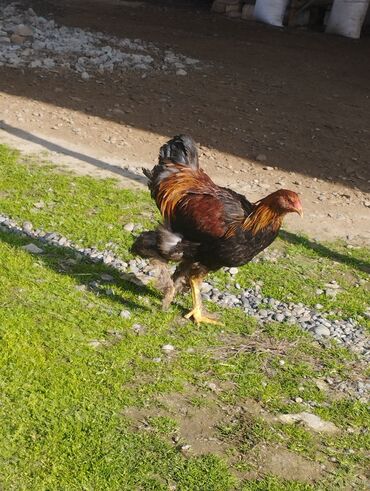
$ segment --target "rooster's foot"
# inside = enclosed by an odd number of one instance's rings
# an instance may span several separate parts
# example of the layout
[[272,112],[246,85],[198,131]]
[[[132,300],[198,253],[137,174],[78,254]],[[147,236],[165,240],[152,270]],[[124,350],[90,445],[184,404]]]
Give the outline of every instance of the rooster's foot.
[[189,313],[185,315],[185,318],[188,319],[192,318],[196,324],[205,323],[223,326],[223,323],[209,316],[210,314],[206,315],[202,314],[201,310],[197,308],[192,309]]

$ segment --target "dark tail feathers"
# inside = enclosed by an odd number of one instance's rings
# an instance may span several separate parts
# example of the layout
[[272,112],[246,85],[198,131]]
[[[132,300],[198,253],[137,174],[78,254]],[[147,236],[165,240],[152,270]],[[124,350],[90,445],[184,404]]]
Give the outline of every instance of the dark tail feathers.
[[191,136],[183,135],[179,135],[174,137],[160,148],[158,164],[151,170],[144,168],[142,169],[144,174],[148,179],[148,186],[154,199],[155,199],[159,183],[164,179],[173,173],[177,172],[176,168],[172,168],[167,165],[169,162],[187,166],[194,170],[199,169],[198,152],[194,141]]
[[175,136],[160,148],[159,157],[159,163],[164,160],[171,161],[171,162],[188,166],[195,170],[199,169],[198,154],[195,142],[191,136],[185,135],[179,135]]

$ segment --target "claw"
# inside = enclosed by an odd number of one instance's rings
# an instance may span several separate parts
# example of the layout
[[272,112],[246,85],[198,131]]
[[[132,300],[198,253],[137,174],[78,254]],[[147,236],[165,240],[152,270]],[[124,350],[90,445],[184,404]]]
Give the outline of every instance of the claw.
[[201,323],[205,323],[223,326],[225,325],[221,322],[217,320],[202,314],[201,310],[197,308],[192,309],[189,313],[185,315],[185,318],[188,319],[193,318],[194,322],[198,325]]
[[193,305],[193,309],[187,314],[186,314],[185,318],[188,319],[192,318],[197,325],[201,323],[205,323],[217,325],[224,325],[217,320],[207,316],[202,313],[202,301],[200,292],[200,288],[202,281],[202,276],[196,276],[190,278],[190,284],[192,295]]

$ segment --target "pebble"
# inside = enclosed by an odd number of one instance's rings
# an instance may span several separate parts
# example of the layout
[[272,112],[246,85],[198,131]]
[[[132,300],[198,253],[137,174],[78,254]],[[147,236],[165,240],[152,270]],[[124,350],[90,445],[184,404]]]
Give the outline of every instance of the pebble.
[[32,231],[33,227],[32,223],[30,222],[24,222],[22,227],[24,232],[28,233]]
[[131,313],[127,310],[122,310],[119,315],[120,315],[121,318],[128,319],[131,317]]
[[338,290],[336,289],[327,288],[325,291],[325,295],[331,297],[336,297],[337,293],[338,295]]
[[91,347],[95,348],[99,348],[102,344],[102,342],[98,340],[92,340],[88,343]]
[[167,345],[163,345],[162,348],[161,348],[164,353],[169,354],[173,352],[174,352],[175,349],[173,345],[169,344],[165,344]]
[[26,40],[26,38],[15,33],[11,35],[10,40],[13,44],[20,45],[22,45]]
[[191,449],[191,445],[187,444],[186,445],[182,445],[180,449],[181,451],[181,453],[185,454],[183,455],[188,455]]
[[230,275],[232,275],[232,276],[237,274],[238,272],[238,268],[234,267],[231,267],[229,270]]
[[75,288],[77,291],[81,291],[82,292],[87,290],[86,285],[76,285]]
[[38,202],[33,204],[33,206],[38,210],[42,210],[40,209],[45,208],[45,203],[42,201],[38,201]]
[[187,74],[187,72],[183,69],[179,69],[176,71],[176,75],[181,76],[186,76]]
[[298,422],[302,422],[306,424],[311,430],[318,432],[331,433],[335,433],[339,431],[339,430],[332,422],[326,421],[322,419],[318,416],[314,414],[306,412],[291,414],[282,414],[277,417],[277,420],[281,422],[286,424],[290,424]]
[[315,328],[315,334],[319,336],[327,337],[330,336],[330,329],[327,327],[323,325],[320,325]]
[[217,385],[215,383],[211,382],[208,382],[205,384],[207,388],[211,390],[212,392],[216,392],[220,390],[219,389]]
[[128,223],[123,227],[125,231],[132,232],[134,230],[135,226],[135,224],[131,222],[129,223]]
[[42,254],[44,251],[36,245],[32,243],[29,244],[22,247],[25,251],[26,251],[33,254]]
[[19,24],[15,29],[14,33],[17,35],[25,37],[29,37],[33,35],[33,32],[32,28],[23,24]]
[[103,281],[105,281],[110,282],[114,280],[114,277],[109,274],[105,273],[102,273],[100,276]]
[[132,328],[136,335],[141,335],[145,334],[145,327],[140,324],[134,324],[132,327]]

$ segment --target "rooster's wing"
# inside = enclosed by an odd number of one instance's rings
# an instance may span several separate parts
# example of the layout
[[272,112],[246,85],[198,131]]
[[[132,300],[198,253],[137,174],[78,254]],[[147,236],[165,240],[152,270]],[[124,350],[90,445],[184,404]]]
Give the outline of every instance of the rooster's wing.
[[185,173],[183,177],[181,172],[170,178],[164,187],[167,191],[162,202],[161,210],[167,222],[173,231],[182,234],[187,240],[199,242],[223,237],[231,225],[246,218],[250,214],[254,207],[245,197],[227,188],[217,186],[203,171]]

